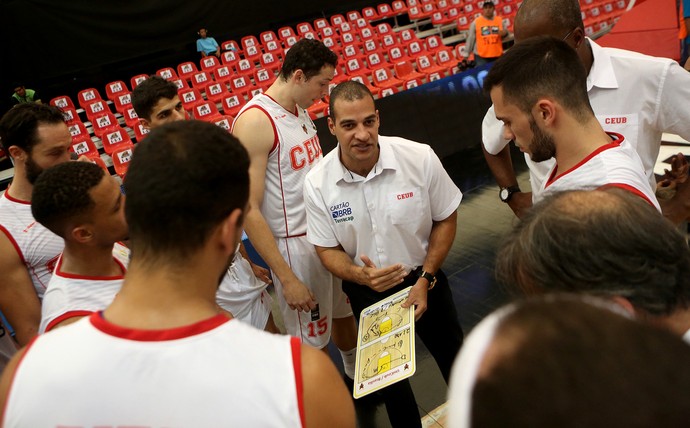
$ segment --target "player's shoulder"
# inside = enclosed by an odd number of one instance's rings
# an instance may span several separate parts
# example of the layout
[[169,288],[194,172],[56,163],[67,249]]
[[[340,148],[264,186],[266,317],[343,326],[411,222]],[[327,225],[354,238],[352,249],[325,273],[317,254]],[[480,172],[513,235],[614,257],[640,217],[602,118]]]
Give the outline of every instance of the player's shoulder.
[[614,67],[618,66],[623,67],[625,71],[630,74],[645,75],[651,72],[656,72],[660,73],[663,69],[668,67],[676,61],[666,58],[652,56],[628,50],[614,48],[602,47],[602,52],[609,56]]
[[433,149],[427,144],[396,136],[381,136],[379,138],[379,143],[388,146],[395,153],[404,155],[409,157],[426,156],[433,153]]

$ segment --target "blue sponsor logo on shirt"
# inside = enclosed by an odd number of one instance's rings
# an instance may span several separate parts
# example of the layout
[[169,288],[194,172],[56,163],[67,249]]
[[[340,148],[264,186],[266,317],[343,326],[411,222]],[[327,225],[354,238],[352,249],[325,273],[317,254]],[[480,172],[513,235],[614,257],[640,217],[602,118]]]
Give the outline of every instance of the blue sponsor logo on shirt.
[[330,206],[330,210],[333,220],[337,223],[351,221],[355,218],[353,216],[353,211],[350,206],[349,202],[342,202],[332,206]]

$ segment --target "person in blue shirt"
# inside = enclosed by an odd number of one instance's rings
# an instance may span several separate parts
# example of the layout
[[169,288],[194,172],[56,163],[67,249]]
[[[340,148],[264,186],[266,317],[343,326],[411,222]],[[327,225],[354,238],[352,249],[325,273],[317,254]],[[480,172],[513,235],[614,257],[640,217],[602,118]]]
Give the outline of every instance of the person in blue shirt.
[[196,41],[197,51],[201,53],[202,58],[211,55],[215,55],[216,57],[220,57],[220,46],[213,37],[207,37],[207,31],[205,28],[201,28],[198,33],[200,38]]

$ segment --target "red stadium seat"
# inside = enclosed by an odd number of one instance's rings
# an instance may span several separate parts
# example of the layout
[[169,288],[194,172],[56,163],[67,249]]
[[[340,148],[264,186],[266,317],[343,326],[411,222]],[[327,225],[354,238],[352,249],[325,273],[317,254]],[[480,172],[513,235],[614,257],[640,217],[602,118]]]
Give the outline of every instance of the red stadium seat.
[[194,62],[185,62],[177,65],[177,73],[179,77],[186,80],[190,80],[193,75],[198,72],[198,68]]
[[229,40],[222,43],[221,46],[222,51],[233,51],[238,53],[242,52],[239,44],[234,40]]
[[319,30],[323,28],[328,27],[331,25],[327,19],[325,18],[319,18],[315,20],[314,21],[314,29]]
[[189,88],[189,85],[185,79],[182,79],[178,77],[179,78],[172,79],[171,82],[176,86],[178,90]]
[[193,74],[191,80],[192,86],[198,89],[202,89],[205,85],[212,81],[211,75],[208,72],[203,71]]
[[252,74],[254,70],[254,66],[253,61],[251,61],[247,59],[242,59],[237,63],[236,68],[238,74],[242,76],[246,76]]
[[353,22],[361,18],[362,17],[360,13],[361,12],[354,10],[356,11],[350,11],[346,13],[347,20],[350,22]]
[[204,102],[200,92],[197,88],[188,88],[177,91],[179,98],[182,103],[185,110],[190,111],[199,103]]
[[339,27],[341,23],[346,22],[345,18],[343,15],[339,14],[335,14],[330,17],[330,19],[331,25],[336,28],[338,28]]
[[70,151],[78,156],[99,157],[99,152],[97,148],[89,135],[87,135],[79,140],[73,142],[70,148]]
[[111,154],[115,151],[124,148],[124,147],[133,145],[132,141],[126,131],[122,128],[118,126],[118,129],[105,133],[102,137],[103,149],[107,154]]
[[267,41],[263,46],[264,53],[271,53],[275,55],[277,55],[281,54],[282,50],[282,45],[280,41]]
[[78,94],[78,102],[81,108],[84,108],[86,104],[98,100],[102,99],[100,93],[94,88],[91,88],[82,90]]
[[377,68],[385,64],[388,64],[385,60],[382,55],[377,52],[374,52],[366,56],[366,62],[367,66],[371,69]]
[[427,51],[431,53],[434,53],[440,49],[446,48],[442,41],[441,37],[437,35],[433,35],[424,39],[424,41]]
[[231,81],[231,92],[241,95],[245,95],[251,92],[254,88],[249,79],[245,74],[240,76],[235,76]]
[[297,32],[297,35],[301,36],[309,32],[314,32],[314,30],[311,24],[307,22],[303,22],[296,25]]
[[132,158],[134,146],[122,147],[122,148],[112,153],[113,166],[115,171],[118,176],[124,180],[127,171]]
[[295,37],[297,35],[293,28],[288,26],[287,26],[280,28],[278,31],[278,35],[280,39],[280,40],[284,41],[291,37]]
[[359,82],[367,87],[374,97],[380,97],[380,95],[381,89],[376,87],[372,86],[367,78],[363,76],[351,76],[350,80]]
[[260,57],[262,52],[261,51],[260,46],[256,45],[257,46],[248,46],[244,51],[244,58],[248,60],[253,63],[257,62],[258,61]]
[[386,50],[395,46],[401,47],[400,46],[400,44],[395,34],[391,33],[392,34],[386,34],[382,35],[380,39],[381,43],[383,49]]
[[267,42],[272,41],[277,42],[281,41],[280,40],[276,34],[272,31],[265,31],[260,34],[259,39],[261,44],[265,46]]
[[239,54],[235,51],[226,51],[221,54],[221,58],[222,64],[227,65],[232,65],[234,66],[240,59]]
[[419,56],[427,53],[423,42],[418,40],[414,40],[407,43],[406,47],[407,53],[410,58],[415,58]]
[[220,117],[220,114],[214,102],[205,101],[196,105],[193,110],[193,115],[195,119],[199,120],[208,121],[212,121]]
[[135,136],[135,138],[137,142],[141,142],[150,132],[150,130],[146,128],[140,123],[133,128]]
[[200,64],[201,70],[206,72],[211,73],[220,66],[220,62],[218,58],[212,55],[200,59]]
[[114,106],[116,111],[122,114],[124,110],[132,106],[132,102],[131,93],[127,92],[120,95],[115,99],[113,101]]
[[275,74],[280,70],[281,64],[277,56],[269,52],[270,53],[265,53],[261,56],[260,61],[261,67],[269,70]]
[[149,74],[138,74],[140,75],[133,76],[130,80],[130,85],[132,89],[132,90],[137,87],[140,83],[149,78]]
[[136,112],[133,107],[129,106],[131,107],[126,108],[122,114],[125,121],[125,124],[129,127],[133,129],[135,125],[139,123],[139,118]]
[[114,131],[120,128],[120,126],[117,120],[113,114],[109,112],[96,116],[95,116],[91,122],[93,127],[93,132],[97,137],[102,138],[104,134]]
[[363,62],[360,59],[354,58],[347,61],[345,65],[347,74],[351,76],[361,75],[367,78],[371,75],[371,70],[364,66]]
[[61,109],[67,107],[76,108],[75,105],[69,96],[59,96],[50,100],[50,105],[52,105]]
[[412,41],[419,40],[416,34],[413,30],[409,29],[401,30],[398,34],[399,40],[400,38],[401,43],[405,44],[410,42]]
[[89,137],[89,133],[86,128],[84,124],[80,121],[76,121],[67,127],[72,137],[73,142],[76,141],[82,140]]
[[256,69],[253,76],[255,85],[260,88],[267,89],[276,79],[276,75],[268,69],[260,68],[262,69]]
[[74,108],[70,107],[60,108],[61,111],[66,124],[70,125],[78,121],[80,121],[78,114]]
[[160,69],[155,73],[159,76],[167,80],[171,80],[179,78],[178,77],[176,72],[173,68],[169,67],[164,68]]
[[397,78],[403,81],[407,81],[413,79],[425,79],[427,76],[424,74],[417,72],[409,61],[403,61],[395,63],[394,67],[394,71]]
[[223,98],[229,94],[228,89],[224,83],[220,82],[210,82],[204,87],[204,91],[207,100],[217,103],[221,102]]
[[[407,13],[408,9],[408,7],[406,3],[402,0],[396,0],[392,2],[391,7],[396,15]],[[381,13],[380,9],[379,8],[379,13]]]
[[387,88],[381,89],[380,96],[382,98],[392,95],[400,91],[395,87],[389,87]]
[[232,116],[222,115],[221,115],[216,119],[211,121],[211,122],[220,127],[230,132],[231,130],[234,119]]
[[258,39],[254,36],[253,35],[243,36],[240,42],[243,50],[244,50],[245,52],[248,47],[254,47],[258,48],[261,44]]
[[402,87],[404,81],[395,78],[388,67],[382,67],[374,70],[372,74],[373,81],[373,85],[383,89],[389,88],[393,88]]
[[106,101],[99,99],[86,104],[83,107],[88,119],[88,120],[92,121],[94,117],[100,115],[104,113],[111,113],[110,109],[107,104]]
[[112,81],[114,82],[107,83],[105,87],[107,100],[108,99],[112,101],[120,95],[129,92],[129,90],[126,85],[123,81]]
[[368,21],[372,21],[377,20],[380,18],[378,13],[376,9],[372,7],[365,7],[362,11],[362,17]]
[[232,94],[225,97],[222,101],[222,108],[224,115],[236,117],[241,108],[246,104],[246,102],[243,97],[237,94]]
[[214,70],[213,74],[215,82],[220,82],[225,83],[229,82],[233,75],[234,71],[229,65],[223,65]]
[[416,58],[417,70],[420,72],[426,73],[429,77],[429,81],[439,80],[449,74],[449,70],[445,67],[443,67],[436,65],[431,56],[426,54],[423,54]]
[[385,3],[384,3],[377,5],[377,11],[380,17],[383,18],[389,18],[394,16],[398,13],[391,7],[392,6]]
[[390,63],[396,63],[404,61],[409,61],[410,57],[406,54],[403,48],[398,46],[394,46],[388,49],[388,59]]

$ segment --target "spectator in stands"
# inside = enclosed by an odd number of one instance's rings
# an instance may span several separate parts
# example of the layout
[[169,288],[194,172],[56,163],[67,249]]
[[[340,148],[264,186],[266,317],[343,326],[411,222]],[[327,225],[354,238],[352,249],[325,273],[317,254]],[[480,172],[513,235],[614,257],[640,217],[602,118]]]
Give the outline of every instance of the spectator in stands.
[[502,18],[495,14],[495,4],[490,0],[485,0],[482,6],[482,15],[476,18],[470,25],[466,42],[466,58],[472,53],[474,53],[476,66],[480,66],[492,62],[499,58],[503,53],[503,44],[502,40],[508,35],[508,31],[504,28]]
[[201,37],[196,41],[197,51],[201,53],[202,58],[211,55],[213,55],[220,58],[220,47],[216,40],[212,37],[208,37],[207,33],[207,29],[201,28],[197,34]]
[[27,89],[23,84],[19,83],[13,84],[14,92],[11,98],[11,104],[14,105],[25,103],[31,103],[33,102],[38,103],[42,102],[36,91],[32,89]]
[[668,329],[690,343],[690,251],[684,237],[675,227],[641,199],[619,189],[608,189],[604,191],[561,193],[535,206],[514,229],[498,252],[496,260],[496,273],[499,281],[529,295],[555,291],[584,293],[610,298],[642,320]]
[[[49,105],[29,103],[16,105],[0,119],[0,140],[5,150],[14,160],[14,177],[11,185],[0,197],[0,309],[14,330],[17,344],[23,347],[37,334],[41,316],[41,300],[51,277],[59,255],[63,251],[64,242],[61,238],[36,222],[31,212],[32,193],[34,184],[44,169],[70,160],[71,135],[59,109]],[[1,338],[9,339],[7,334]]]
[[132,96],[132,105],[143,127],[150,130],[163,124],[180,120],[184,120],[188,117],[179,98],[176,85],[173,83],[159,76],[151,76],[136,87],[133,91]]
[[690,403],[687,392],[690,388],[690,371],[687,367],[690,356],[690,347],[671,334],[629,319],[598,299],[562,295],[528,300],[499,309],[481,322],[470,334],[454,365],[449,396],[448,426],[454,428],[480,427],[485,428],[577,428],[581,427],[598,428],[623,427],[635,428],[660,427],[685,427],[690,419]]
[[552,158],[556,160],[540,189],[539,198],[554,192],[575,189],[591,190],[605,186],[616,186],[632,192],[660,210],[659,204],[638,155],[621,134],[604,132],[593,112],[586,92],[586,73],[574,50],[565,42],[549,36],[542,36],[529,39],[513,47],[493,65],[484,80],[484,88],[491,96],[496,118],[504,122],[503,133],[505,138],[511,140],[535,162],[542,162]]
[[[2,375],[0,394],[0,409],[4,409],[3,426],[92,426],[97,419],[99,426],[215,426],[354,427],[353,402],[332,363],[324,352],[302,345],[296,337],[269,334],[232,320],[218,311],[215,300],[217,286],[241,238],[243,220],[249,208],[249,156],[234,136],[213,124],[197,121],[179,121],[153,130],[145,140],[139,143],[127,174],[125,216],[129,226],[132,257],[121,291],[107,310],[38,337],[29,348],[17,354]],[[47,407],[37,412],[34,403],[43,402]]]
[[[690,140],[690,111],[687,107],[690,96],[690,76],[675,61],[647,56],[629,51],[601,47],[586,37],[579,2],[575,0],[524,0],[515,18],[514,27],[516,45],[534,36],[549,35],[563,40],[575,49],[588,74],[587,91],[594,112],[605,130],[622,134],[638,152],[651,186],[657,186],[653,171],[658,156],[662,132],[669,132]],[[539,190],[553,164],[553,160],[536,163],[525,156],[530,172],[532,192],[521,192],[513,169],[507,140],[503,138],[502,123],[496,119],[493,107],[485,115],[482,129],[485,157],[503,194],[501,198],[519,217],[531,206],[533,197]],[[673,198],[662,202],[663,215],[678,224],[690,215],[690,180],[681,185]]]
[[103,310],[111,303],[119,291],[129,260],[129,249],[117,241],[127,240],[128,229],[124,216],[124,198],[117,180],[96,164],[88,162],[66,162],[50,168],[39,177],[33,190],[31,210],[36,220],[65,241],[65,248],[57,263],[42,303],[42,314],[39,334],[72,323],[94,312]]

